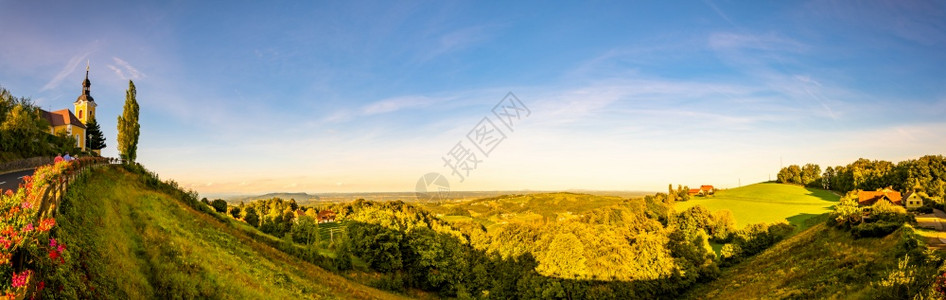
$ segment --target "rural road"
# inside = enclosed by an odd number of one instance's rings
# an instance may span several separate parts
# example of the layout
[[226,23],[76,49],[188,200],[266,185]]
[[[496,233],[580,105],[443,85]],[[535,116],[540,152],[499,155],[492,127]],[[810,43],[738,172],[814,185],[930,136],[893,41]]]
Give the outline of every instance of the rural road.
[[933,209],[933,213],[927,214],[916,215],[916,219],[919,227],[922,228],[931,228],[939,232],[934,235],[927,238],[933,238],[938,239],[939,243],[935,244],[941,244],[946,245],[946,212],[937,209]]
[[18,188],[19,185],[22,181],[22,176],[29,176],[33,174],[34,168],[29,170],[9,173],[4,174],[0,174],[0,191],[4,191],[8,189],[14,190]]

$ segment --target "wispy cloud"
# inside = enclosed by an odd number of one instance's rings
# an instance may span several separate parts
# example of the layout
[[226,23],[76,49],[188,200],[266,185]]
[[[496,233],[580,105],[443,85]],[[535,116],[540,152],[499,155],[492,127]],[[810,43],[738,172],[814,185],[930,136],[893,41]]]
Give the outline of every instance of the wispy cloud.
[[113,57],[114,65],[112,64],[106,65],[109,69],[116,73],[116,75],[125,80],[137,80],[144,77],[144,74],[139,71],[134,67],[124,60],[117,57]]
[[492,26],[481,25],[479,26],[473,26],[459,29],[440,35],[433,44],[433,48],[427,52],[421,60],[425,61],[448,53],[468,48],[472,46],[490,39],[490,30]]
[[704,0],[703,2],[713,9],[717,14],[731,25],[736,27],[736,25],[729,16],[725,13],[711,0]]
[[361,111],[363,115],[374,115],[395,112],[404,109],[420,108],[425,107],[437,102],[442,101],[442,99],[436,99],[424,96],[407,96],[405,97],[399,97],[384,99],[367,105],[362,108]]
[[78,67],[80,63],[88,57],[92,53],[86,52],[73,56],[59,72],[48,82],[40,89],[40,92],[46,91],[58,87],[60,83]]
[[353,110],[347,108],[339,109],[323,118],[321,122],[330,123],[335,123],[348,121],[355,117],[364,116],[369,116],[393,113],[404,110],[417,109],[421,109],[439,103],[450,100],[450,97],[443,97],[439,98],[420,95],[412,95],[410,96],[403,96],[388,98],[369,103]]
[[727,32],[720,32],[709,35],[708,42],[710,47],[717,50],[726,49],[735,49],[742,50],[747,49],[766,50],[784,52],[788,51],[795,52],[800,52],[808,49],[810,47],[796,40],[775,33],[759,34],[742,34]]
[[811,46],[798,40],[775,33],[757,34],[751,34],[724,32],[719,32],[709,35],[707,44],[710,49],[714,50],[722,61],[728,64],[734,69],[742,72],[766,86],[771,90],[785,94],[796,103],[807,103],[812,111],[823,117],[838,120],[839,115],[833,107],[839,104],[837,88],[823,84],[816,75],[806,74],[798,74],[790,70],[805,70],[810,69],[802,63],[809,56],[815,55]]

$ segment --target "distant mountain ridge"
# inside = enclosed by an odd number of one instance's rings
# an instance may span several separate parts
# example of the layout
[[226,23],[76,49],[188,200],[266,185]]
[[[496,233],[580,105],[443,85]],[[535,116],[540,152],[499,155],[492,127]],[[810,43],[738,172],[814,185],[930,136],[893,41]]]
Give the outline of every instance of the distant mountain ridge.
[[269,193],[261,195],[251,196],[236,196],[225,198],[223,199],[230,203],[249,202],[262,199],[280,198],[288,200],[289,199],[295,199],[298,203],[305,202],[320,201],[321,197],[317,195],[305,193],[306,192],[282,192],[278,193]]
[[[280,198],[285,200],[294,199],[299,205],[307,205],[314,202],[331,203],[342,203],[362,199],[374,201],[397,201],[414,202],[418,201],[416,192],[346,192],[314,193],[310,194],[305,192],[275,192],[259,195],[235,194],[208,195],[207,198],[222,199],[232,204],[239,204],[241,201],[245,203],[263,199]],[[462,201],[510,195],[541,194],[546,193],[556,193],[560,191],[522,190],[511,191],[452,191],[443,199],[432,199],[427,201]],[[602,196],[615,196],[625,198],[635,198],[654,193],[646,191],[602,191],[569,189],[565,191]]]

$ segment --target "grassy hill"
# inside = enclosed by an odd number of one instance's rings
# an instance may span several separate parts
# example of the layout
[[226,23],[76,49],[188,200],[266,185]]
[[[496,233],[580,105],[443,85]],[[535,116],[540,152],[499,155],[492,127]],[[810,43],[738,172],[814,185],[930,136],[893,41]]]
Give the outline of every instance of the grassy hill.
[[[935,273],[936,264],[928,263],[915,250],[909,256],[914,259],[913,265],[929,265],[929,268],[913,267],[898,270],[898,260],[904,257],[912,239],[912,228],[905,227],[883,238],[870,238],[854,239],[849,232],[831,228],[821,223],[783,241],[771,248],[733,267],[725,269],[718,279],[692,289],[688,294],[688,298],[710,299],[824,299],[828,298],[867,299],[901,298],[904,293],[912,289],[912,293],[925,290]],[[895,278],[892,289],[876,285],[887,278]]]
[[490,228],[494,225],[512,222],[529,222],[552,221],[574,217],[584,212],[620,203],[624,200],[618,196],[603,196],[562,192],[556,193],[545,193],[510,195],[506,195],[453,203],[434,203],[422,204],[426,209],[439,215],[445,220],[452,221],[474,220]]
[[820,189],[807,188],[795,185],[772,183],[760,183],[737,188],[718,191],[714,196],[706,197],[693,197],[688,201],[675,203],[675,210],[680,211],[696,205],[702,205],[712,211],[727,209],[733,212],[738,227],[756,223],[770,223],[782,221],[787,221],[801,229],[807,228],[817,223],[812,218],[828,212],[839,201],[840,197],[832,192]]
[[225,298],[248,299],[349,298],[374,299],[393,298],[397,296],[355,283],[254,240],[239,225],[226,223],[195,210],[169,195],[149,189],[142,181],[142,177],[116,166],[96,170],[89,178],[72,186],[61,208],[55,238],[67,245],[66,262],[46,278],[46,287],[63,289],[60,293],[66,298]]

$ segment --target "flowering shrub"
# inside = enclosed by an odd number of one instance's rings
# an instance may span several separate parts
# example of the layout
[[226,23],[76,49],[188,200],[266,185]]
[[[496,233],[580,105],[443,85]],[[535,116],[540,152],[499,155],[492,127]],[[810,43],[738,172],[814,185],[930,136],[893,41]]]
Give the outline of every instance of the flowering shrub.
[[[48,258],[28,255],[31,253],[40,253],[39,248],[48,237],[49,232],[56,224],[55,219],[43,215],[40,209],[47,209],[42,201],[53,194],[50,189],[58,188],[72,174],[83,167],[100,161],[100,159],[80,159],[70,162],[60,162],[37,168],[32,176],[24,177],[24,182],[16,191],[8,190],[0,194],[0,279],[9,277],[9,280],[0,280],[0,290],[6,298],[15,298],[27,292],[31,279],[36,273],[31,269],[39,260]],[[49,239],[48,259],[56,263],[65,263],[63,254],[67,246],[53,239]],[[44,282],[36,284],[37,289],[44,289]]]
[[50,246],[49,254],[49,258],[54,261],[58,259],[61,264],[65,262],[62,256],[63,252],[65,249],[65,244],[61,243],[57,243],[56,239],[50,239],[49,248]]

